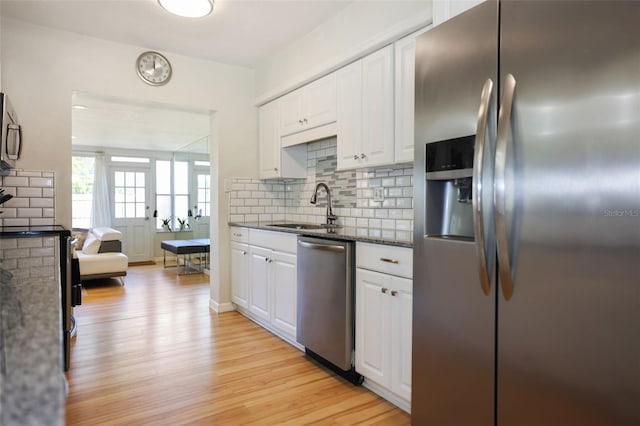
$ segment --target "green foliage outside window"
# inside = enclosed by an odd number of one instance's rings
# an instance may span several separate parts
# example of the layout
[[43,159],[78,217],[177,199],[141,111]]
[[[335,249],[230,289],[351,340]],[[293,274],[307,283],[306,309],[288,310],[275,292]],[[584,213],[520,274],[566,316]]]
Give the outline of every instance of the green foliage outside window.
[[84,157],[74,156],[72,159],[72,193],[77,194],[92,194],[94,178],[94,157]]

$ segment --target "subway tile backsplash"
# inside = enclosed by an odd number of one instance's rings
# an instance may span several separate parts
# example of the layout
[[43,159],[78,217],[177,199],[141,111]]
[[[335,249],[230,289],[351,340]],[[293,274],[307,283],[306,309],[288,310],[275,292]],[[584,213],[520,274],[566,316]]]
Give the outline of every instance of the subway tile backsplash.
[[409,164],[393,165],[378,168],[336,171],[336,138],[324,140],[308,144],[307,178],[292,180],[270,180],[266,181],[244,178],[231,179],[229,196],[230,208],[229,220],[233,222],[260,222],[279,221],[325,223],[326,195],[322,189],[318,195],[316,206],[308,202],[317,183],[324,182],[331,188],[333,209],[338,218],[338,223],[350,227],[357,227],[359,235],[380,238],[411,239],[413,228],[413,166]]
[[0,256],[2,268],[10,272],[14,278],[28,278],[57,276],[58,266],[56,263],[56,253],[58,249],[54,237],[32,237],[28,238],[4,238],[0,239]]
[[1,177],[0,186],[6,193],[14,196],[0,207],[0,226],[20,226],[43,225],[53,225],[55,220],[55,179],[54,172],[45,171],[11,170],[9,175]]

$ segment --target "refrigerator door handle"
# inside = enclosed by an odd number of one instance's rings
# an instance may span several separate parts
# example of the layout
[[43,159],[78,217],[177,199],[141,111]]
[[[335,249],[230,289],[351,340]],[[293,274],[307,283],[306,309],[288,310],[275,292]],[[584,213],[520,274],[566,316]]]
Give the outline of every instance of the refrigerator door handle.
[[486,238],[484,224],[483,188],[484,166],[485,153],[487,145],[488,128],[493,87],[493,80],[487,79],[483,86],[478,116],[473,164],[474,165],[473,176],[472,198],[474,229],[474,233],[476,244],[476,252],[478,263],[481,287],[485,295],[489,295],[490,291],[490,268],[487,257]]
[[506,193],[505,189],[506,175],[507,152],[512,116],[512,109],[515,95],[516,81],[512,74],[507,74],[505,78],[503,97],[498,119],[498,128],[495,159],[494,202],[496,230],[496,238],[499,268],[499,275],[504,299],[509,301],[514,291],[509,244],[506,213]]

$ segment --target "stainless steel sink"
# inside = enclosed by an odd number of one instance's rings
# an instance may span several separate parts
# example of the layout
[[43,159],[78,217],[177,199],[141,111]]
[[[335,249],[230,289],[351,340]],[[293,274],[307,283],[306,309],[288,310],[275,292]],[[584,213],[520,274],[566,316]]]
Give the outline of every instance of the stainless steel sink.
[[272,224],[267,226],[279,227],[291,229],[308,230],[321,229],[331,229],[338,228],[338,225],[318,224],[312,224],[290,223],[286,223],[284,224]]

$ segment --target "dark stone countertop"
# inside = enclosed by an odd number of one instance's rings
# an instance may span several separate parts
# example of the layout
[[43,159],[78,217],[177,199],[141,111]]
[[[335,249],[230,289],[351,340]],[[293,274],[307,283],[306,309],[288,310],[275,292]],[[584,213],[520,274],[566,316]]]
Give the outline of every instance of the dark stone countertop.
[[55,235],[70,236],[71,232],[60,225],[31,225],[29,226],[0,226],[0,237],[4,238],[19,237],[17,238],[26,237]]
[[61,325],[59,285],[53,278],[33,278],[20,280],[15,278],[9,283],[3,283],[1,303],[2,313],[2,341],[0,341],[2,378],[0,425],[34,425],[38,424],[59,425],[64,423],[65,384],[62,372]]
[[413,240],[396,239],[394,230],[389,232],[394,234],[393,236],[372,235],[372,231],[368,228],[346,227],[341,227],[329,229],[301,229],[277,227],[272,225],[280,224],[286,222],[268,222],[264,223],[256,222],[229,222],[228,225],[232,226],[257,229],[297,234],[310,236],[321,237],[344,241],[350,241],[371,243],[411,248],[413,247]]
[[[53,254],[43,254],[42,258],[33,257],[38,250],[53,251],[54,247],[47,248],[38,244],[33,238],[23,244],[17,241],[24,241],[21,237],[48,236],[60,233],[59,229],[50,228],[36,232],[12,229],[10,233],[2,233],[0,240],[0,426],[33,425],[64,425],[65,389],[66,385],[63,370],[61,300],[56,258]],[[28,251],[30,247],[35,247],[30,255],[21,253]],[[19,238],[6,238],[8,234]]]

